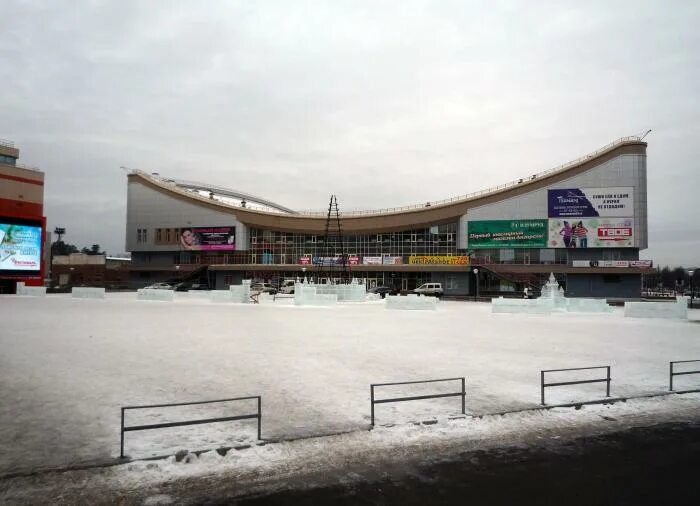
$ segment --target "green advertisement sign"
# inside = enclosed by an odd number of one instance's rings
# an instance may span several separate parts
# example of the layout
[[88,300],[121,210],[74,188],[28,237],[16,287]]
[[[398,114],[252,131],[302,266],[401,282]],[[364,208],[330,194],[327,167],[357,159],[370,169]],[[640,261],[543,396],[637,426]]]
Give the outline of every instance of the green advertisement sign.
[[467,225],[468,248],[482,249],[489,248],[546,248],[548,237],[548,221],[544,219],[532,219],[528,220],[503,220],[481,221],[469,221]]

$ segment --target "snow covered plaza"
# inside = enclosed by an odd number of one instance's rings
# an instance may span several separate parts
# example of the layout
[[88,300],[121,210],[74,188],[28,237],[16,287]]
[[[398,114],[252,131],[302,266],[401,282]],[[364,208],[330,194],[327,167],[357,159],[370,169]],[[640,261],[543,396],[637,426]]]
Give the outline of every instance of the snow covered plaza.
[[[290,299],[256,305],[224,304],[176,297],[175,302],[138,301],[134,293],[108,294],[105,300],[75,299],[66,294],[41,297],[0,296],[1,333],[0,376],[0,473],[118,457],[121,406],[216,399],[252,395],[262,395],[262,439],[286,439],[368,429],[369,421],[369,384],[374,383],[466,376],[468,415],[536,407],[539,403],[539,376],[542,369],[611,365],[613,397],[663,392],[668,389],[668,361],[700,358],[700,328],[696,319],[676,321],[624,318],[620,307],[611,314],[510,315],[490,313],[490,304],[440,302],[437,312],[386,311],[383,301],[329,307],[295,307]],[[167,454],[183,448],[191,450],[238,445],[256,439],[253,420],[128,433],[125,452],[133,458]],[[460,398],[447,398],[376,406],[378,425],[459,414]],[[253,406],[225,403],[201,407],[164,409],[131,414],[127,425],[249,413]],[[604,398],[605,386],[599,383],[547,389],[547,404]],[[378,390],[381,397],[458,391],[458,385],[446,383]],[[698,376],[676,377],[676,389],[698,387]],[[586,378],[582,373],[564,380]]]

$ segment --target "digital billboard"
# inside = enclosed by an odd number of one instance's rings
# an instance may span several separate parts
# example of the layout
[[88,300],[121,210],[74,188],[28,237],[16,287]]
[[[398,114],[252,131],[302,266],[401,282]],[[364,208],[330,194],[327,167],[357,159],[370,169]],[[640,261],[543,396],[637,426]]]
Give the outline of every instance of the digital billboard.
[[41,269],[42,243],[42,228],[40,222],[4,218],[0,218],[0,273],[7,274],[38,274]]
[[607,248],[634,247],[634,241],[633,218],[586,218],[582,219],[549,219],[549,247],[554,248]]
[[625,217],[634,215],[633,198],[633,187],[610,187],[608,188],[582,188],[554,189],[548,190],[548,216],[551,218],[555,217],[566,218],[589,217]]
[[480,221],[469,221],[467,225],[468,247],[474,249],[497,248],[547,248],[547,219],[530,219],[528,220],[502,220]]
[[233,251],[236,249],[235,242],[235,227],[200,227],[196,228],[185,228],[180,231],[180,243],[183,248],[187,250],[200,251]]

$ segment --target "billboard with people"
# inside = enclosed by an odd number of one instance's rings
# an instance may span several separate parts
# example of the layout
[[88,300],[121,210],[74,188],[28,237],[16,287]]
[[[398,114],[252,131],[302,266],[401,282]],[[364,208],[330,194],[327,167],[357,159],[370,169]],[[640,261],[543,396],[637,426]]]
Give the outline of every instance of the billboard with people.
[[549,219],[549,248],[611,248],[634,247],[634,218],[585,218],[583,219]]
[[235,240],[235,227],[198,227],[196,228],[185,228],[180,230],[180,242],[182,247],[187,250],[200,251],[233,251],[236,249]]

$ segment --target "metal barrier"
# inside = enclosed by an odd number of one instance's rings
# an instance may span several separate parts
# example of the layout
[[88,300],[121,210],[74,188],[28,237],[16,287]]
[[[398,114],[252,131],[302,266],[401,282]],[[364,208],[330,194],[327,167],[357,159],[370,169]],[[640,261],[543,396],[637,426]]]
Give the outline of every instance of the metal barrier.
[[[257,439],[261,440],[261,396],[250,396],[248,397],[243,397],[203,401],[161,404],[134,406],[125,406],[121,408],[121,429],[120,458],[124,458],[124,448],[125,432],[192,425],[221,422],[249,419],[257,418]],[[247,400],[257,399],[257,413],[251,414],[203,419],[180,421],[182,422],[170,422],[146,425],[130,426],[125,426],[125,410],[157,408],[217,403],[224,402]]]
[[669,364],[669,381],[670,379],[669,391],[673,391],[673,380],[674,376],[686,375],[693,374],[700,374],[700,370],[675,372],[674,369],[674,364],[683,363],[700,363],[700,360],[684,360],[682,361],[671,361]]
[[[375,404],[398,402],[458,396],[462,397],[461,413],[466,414],[465,410],[466,406],[465,401],[466,397],[465,384],[465,377],[454,377],[456,378],[437,379],[433,380],[417,381],[400,382],[373,384],[370,385],[371,400],[371,426],[374,427],[375,423]],[[452,381],[456,381],[461,380],[461,392],[436,394],[415,396],[381,399],[375,399],[375,387],[430,383]]]
[[[599,366],[595,367],[570,368],[564,369],[541,370],[541,404],[545,406],[545,387],[549,387],[569,385],[582,384],[601,382],[606,382],[606,397],[610,397],[610,384],[611,380],[610,373],[611,366]],[[561,382],[549,383],[545,383],[544,377],[545,373],[554,372],[579,371],[582,370],[594,370],[597,369],[607,369],[607,374],[606,378]]]

